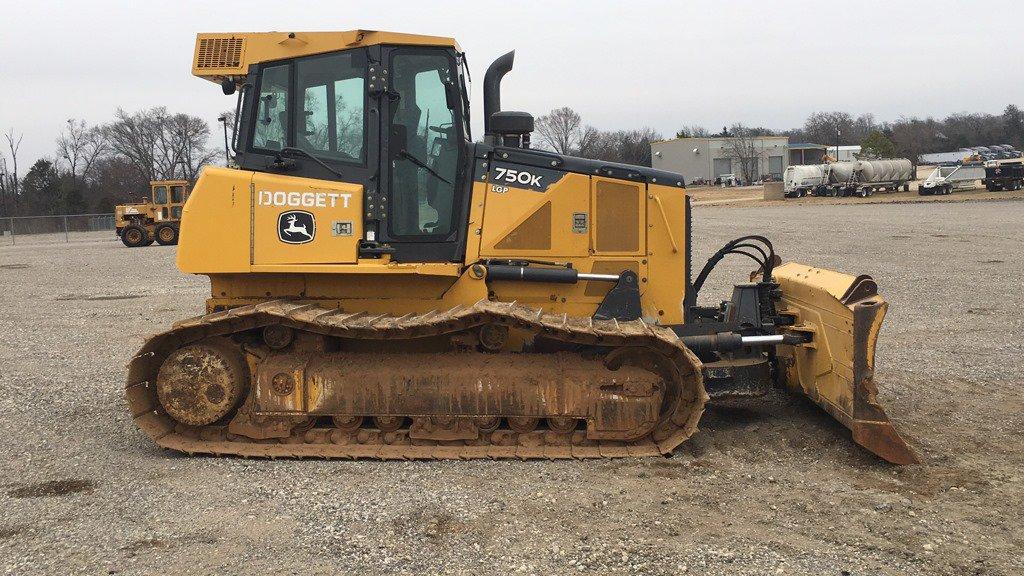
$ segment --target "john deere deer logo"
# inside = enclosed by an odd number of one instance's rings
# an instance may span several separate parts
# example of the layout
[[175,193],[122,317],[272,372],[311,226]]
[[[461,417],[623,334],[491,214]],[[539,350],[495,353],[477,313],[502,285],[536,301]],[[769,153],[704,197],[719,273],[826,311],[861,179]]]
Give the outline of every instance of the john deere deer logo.
[[313,214],[308,212],[298,210],[285,212],[280,214],[278,222],[278,235],[280,240],[285,243],[292,244],[302,244],[307,243],[313,240],[315,235],[315,219]]

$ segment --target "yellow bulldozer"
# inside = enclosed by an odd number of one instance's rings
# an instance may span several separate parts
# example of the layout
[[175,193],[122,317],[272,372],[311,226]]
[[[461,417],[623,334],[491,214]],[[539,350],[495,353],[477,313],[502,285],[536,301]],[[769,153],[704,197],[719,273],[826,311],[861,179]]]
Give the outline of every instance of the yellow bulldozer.
[[174,245],[178,243],[180,224],[183,209],[188,197],[188,182],[184,180],[159,180],[150,182],[150,195],[141,202],[115,206],[115,232],[125,246],[132,247],[150,246],[154,241],[161,245]]
[[[199,34],[192,71],[237,96],[234,168],[205,167],[185,206],[176,263],[182,272],[210,277],[206,315],[182,321],[148,340],[129,365],[127,400],[137,426],[161,447],[189,453],[274,457],[417,458],[595,458],[669,454],[694,432],[708,400],[765,395],[776,385],[804,394],[852,431],[853,441],[894,464],[918,461],[876,401],[874,347],[887,305],[872,279],[781,261],[766,237],[748,235],[724,245],[693,277],[690,204],[681,174],[569,156],[531,148],[532,115],[501,110],[501,80],[514,64],[511,52],[491,63],[483,80],[484,141],[475,143],[470,133],[470,97],[464,53],[451,38],[359,30],[343,32]],[[735,286],[729,299],[714,307],[697,304],[703,284],[720,260],[735,255],[753,260],[758,272]]]

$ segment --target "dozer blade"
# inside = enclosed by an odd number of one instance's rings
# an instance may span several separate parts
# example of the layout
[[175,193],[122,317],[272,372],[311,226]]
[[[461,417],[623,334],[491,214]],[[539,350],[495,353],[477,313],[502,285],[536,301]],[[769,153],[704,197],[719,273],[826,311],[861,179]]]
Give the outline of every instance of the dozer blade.
[[920,463],[918,457],[902,438],[877,400],[877,388],[874,381],[874,366],[876,342],[888,305],[877,293],[877,284],[868,276],[857,277],[794,263],[788,263],[773,270],[773,279],[779,283],[783,295],[778,312],[795,315],[796,321],[792,331],[812,333],[812,341],[804,345],[779,347],[780,364],[785,370],[786,383],[789,388],[803,393],[852,431],[853,441],[889,462],[900,464]]

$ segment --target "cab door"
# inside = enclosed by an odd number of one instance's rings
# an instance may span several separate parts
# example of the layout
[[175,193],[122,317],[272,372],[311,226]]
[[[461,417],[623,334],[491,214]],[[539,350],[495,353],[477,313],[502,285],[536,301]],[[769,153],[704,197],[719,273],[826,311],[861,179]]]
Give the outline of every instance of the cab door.
[[363,198],[376,195],[378,188],[380,120],[377,100],[371,96],[371,80],[379,63],[380,47],[374,46],[264,63],[251,76],[253,87],[242,122],[249,128],[244,151],[238,157],[240,167],[255,171],[251,185],[253,265],[327,264],[351,264],[357,261],[364,230]]
[[376,201],[367,200],[367,209],[374,211],[379,229],[374,240],[388,246],[392,259],[401,262],[443,262],[462,261],[466,229],[467,192],[466,179],[468,146],[457,54],[449,47],[385,47],[382,56],[384,75],[381,105],[383,121],[381,151],[381,198]]
[[169,193],[168,186],[164,183],[152,185],[152,199],[154,207],[154,220],[160,222],[169,219],[168,204],[169,206]]
[[180,220],[182,215],[183,207],[187,199],[187,186],[183,183],[170,184],[170,209],[169,218],[172,220]]

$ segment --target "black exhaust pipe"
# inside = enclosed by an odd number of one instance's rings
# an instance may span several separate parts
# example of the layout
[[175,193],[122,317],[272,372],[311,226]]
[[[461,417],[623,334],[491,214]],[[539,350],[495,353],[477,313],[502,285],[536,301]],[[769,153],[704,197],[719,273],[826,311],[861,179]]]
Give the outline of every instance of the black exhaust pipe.
[[485,74],[483,88],[484,126],[486,135],[493,135],[491,128],[491,115],[501,110],[500,97],[500,86],[503,76],[512,69],[515,51],[513,50],[497,58],[488,68]]

